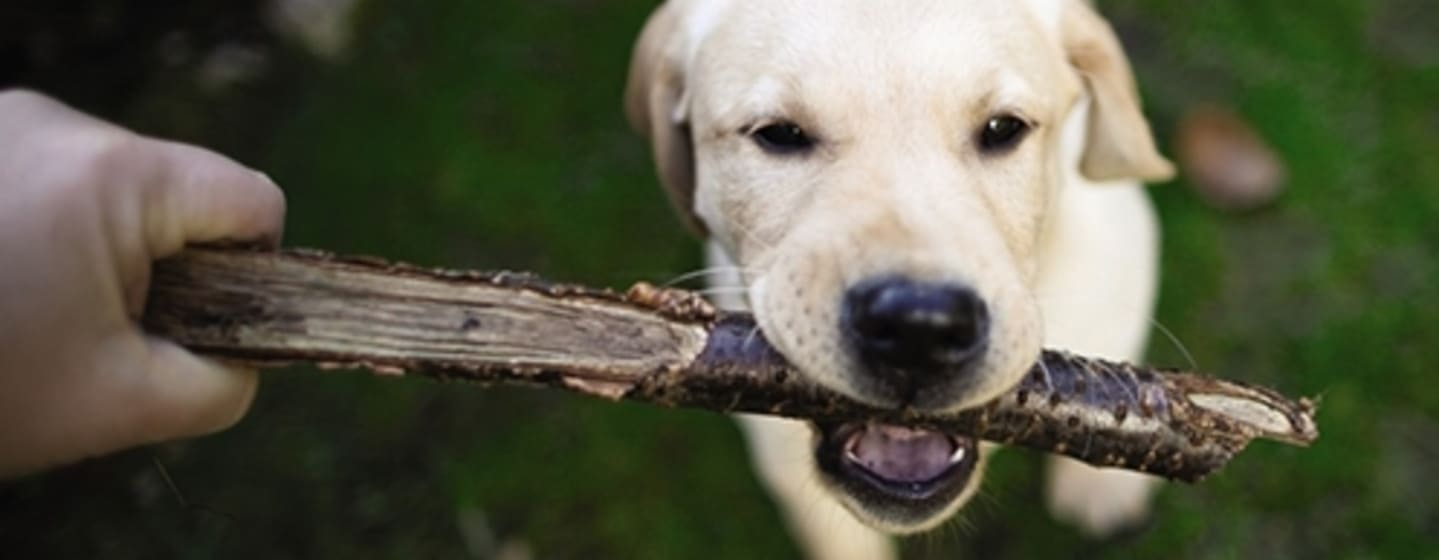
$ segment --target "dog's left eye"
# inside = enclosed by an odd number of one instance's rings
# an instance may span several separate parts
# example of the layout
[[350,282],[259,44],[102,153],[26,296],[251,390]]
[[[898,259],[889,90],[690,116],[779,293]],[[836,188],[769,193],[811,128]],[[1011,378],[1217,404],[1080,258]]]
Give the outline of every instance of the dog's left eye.
[[1030,129],[1030,125],[1023,120],[1012,115],[1000,115],[991,118],[985,123],[979,134],[978,142],[982,151],[989,153],[995,153],[1009,149],[1018,144]]
[[797,125],[791,122],[785,121],[767,125],[759,128],[751,133],[752,138],[761,148],[770,153],[784,155],[805,152],[814,146],[814,140],[809,136]]

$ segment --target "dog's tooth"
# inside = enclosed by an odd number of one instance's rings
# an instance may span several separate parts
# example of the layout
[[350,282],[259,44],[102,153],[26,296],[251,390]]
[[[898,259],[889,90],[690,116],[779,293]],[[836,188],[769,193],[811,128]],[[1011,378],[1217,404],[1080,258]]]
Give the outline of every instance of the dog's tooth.
[[965,447],[957,445],[954,451],[951,455],[949,459],[949,464],[956,464],[960,462],[964,459],[966,455],[966,451]]

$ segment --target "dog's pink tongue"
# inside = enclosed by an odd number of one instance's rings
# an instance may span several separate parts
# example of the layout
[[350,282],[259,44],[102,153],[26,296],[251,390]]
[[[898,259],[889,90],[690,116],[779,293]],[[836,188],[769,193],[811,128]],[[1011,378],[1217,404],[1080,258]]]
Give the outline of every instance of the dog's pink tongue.
[[888,480],[899,482],[921,482],[938,478],[951,464],[956,447],[952,439],[940,432],[879,424],[871,424],[848,446],[851,459],[872,473]]

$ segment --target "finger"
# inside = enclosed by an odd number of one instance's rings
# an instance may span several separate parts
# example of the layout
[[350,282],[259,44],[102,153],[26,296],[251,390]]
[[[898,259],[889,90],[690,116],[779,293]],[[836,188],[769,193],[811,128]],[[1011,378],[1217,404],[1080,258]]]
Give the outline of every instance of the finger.
[[146,443],[204,435],[234,426],[250,407],[258,385],[258,376],[255,371],[227,365],[197,356],[169,341],[150,337],[146,340],[149,355],[142,365],[144,379],[139,385],[142,391],[135,404],[137,431]]
[[277,245],[283,232],[285,200],[282,192],[268,177],[209,150],[185,144],[152,140],[162,147],[160,181],[151,187],[159,189],[158,196],[151,196],[146,215],[149,250],[154,259],[177,253],[187,243],[219,241],[243,241]]

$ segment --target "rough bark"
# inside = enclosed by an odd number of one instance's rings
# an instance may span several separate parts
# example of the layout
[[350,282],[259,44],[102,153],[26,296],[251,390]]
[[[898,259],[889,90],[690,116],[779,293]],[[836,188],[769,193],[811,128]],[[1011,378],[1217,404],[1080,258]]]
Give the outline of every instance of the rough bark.
[[527,274],[427,269],[362,257],[340,257],[312,250],[265,252],[240,249],[195,248],[156,264],[143,322],[147,329],[206,355],[266,367],[299,363],[490,383],[521,383],[560,387],[590,395],[720,411],[760,413],[823,421],[875,420],[926,426],[1075,457],[1093,464],[1137,470],[1177,480],[1196,481],[1221,467],[1256,437],[1305,446],[1318,436],[1310,400],[1293,401],[1267,389],[1182,372],[1157,370],[1047,350],[1017,388],[982,407],[950,415],[924,415],[908,410],[881,410],[855,402],[806,380],[771,347],[748,315],[718,313],[695,294],[638,284],[625,294],[546,282]]

